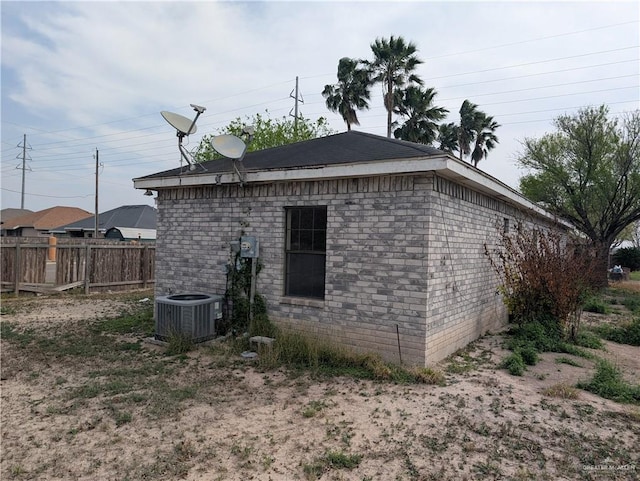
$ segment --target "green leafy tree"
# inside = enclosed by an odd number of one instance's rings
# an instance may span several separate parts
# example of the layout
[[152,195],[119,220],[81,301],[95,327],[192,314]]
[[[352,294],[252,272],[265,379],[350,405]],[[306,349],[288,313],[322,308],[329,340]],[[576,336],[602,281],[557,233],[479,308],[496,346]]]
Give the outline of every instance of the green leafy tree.
[[438,129],[438,122],[442,120],[448,112],[448,110],[434,105],[434,98],[437,94],[434,88],[423,89],[416,86],[410,86],[398,95],[399,101],[394,111],[396,113],[407,118],[403,125],[394,131],[394,136],[400,139],[429,145],[433,144],[437,137]]
[[[305,118],[299,119],[296,126],[293,119],[285,117],[274,119],[270,117],[267,110],[266,115],[256,114],[250,118],[242,119],[238,117],[225,127],[221,128],[217,134],[204,135],[194,155],[197,162],[201,162],[221,157],[212,148],[210,142],[213,135],[228,134],[238,136],[247,140],[247,151],[251,152],[325,136],[337,133],[329,127],[326,119],[321,117],[314,121]],[[244,133],[246,126],[252,126],[254,131],[250,142]]]
[[333,112],[339,113],[347,125],[347,129],[351,131],[351,125],[359,125],[359,121],[357,117],[357,110],[368,109],[369,107],[368,101],[370,97],[369,85],[370,87],[369,72],[366,68],[360,68],[360,60],[345,57],[339,60],[337,76],[339,82],[334,85],[325,85],[322,94],[326,101],[327,108]]
[[398,103],[400,92],[409,85],[423,85],[423,81],[414,73],[418,66],[424,62],[416,56],[417,48],[412,42],[406,43],[402,37],[392,36],[388,39],[378,38],[370,45],[374,56],[373,61],[364,61],[370,70],[372,83],[382,83],[384,105],[387,112],[387,137],[391,138],[392,128],[392,114]]
[[618,249],[613,255],[612,261],[616,264],[624,267],[628,267],[631,271],[635,271],[640,270],[640,248],[636,247],[624,247]]
[[544,205],[548,210],[569,221],[590,240],[599,261],[597,284],[606,286],[609,252],[610,246],[621,232],[630,224],[640,219],[640,110],[634,111],[620,122],[608,118],[608,107],[582,109],[577,114],[560,116],[555,121],[556,132],[545,135],[538,139],[525,139],[523,143],[524,150],[519,159],[519,165],[532,171],[520,179],[520,188],[524,195]]

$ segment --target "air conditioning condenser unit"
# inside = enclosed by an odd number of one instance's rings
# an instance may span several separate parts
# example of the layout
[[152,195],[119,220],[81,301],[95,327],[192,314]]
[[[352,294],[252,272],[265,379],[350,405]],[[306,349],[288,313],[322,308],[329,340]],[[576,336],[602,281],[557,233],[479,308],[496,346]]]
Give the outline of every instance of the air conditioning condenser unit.
[[168,341],[173,335],[181,335],[185,336],[194,343],[203,342],[214,338],[216,334],[216,321],[222,318],[222,310],[223,296],[197,293],[185,293],[166,296],[160,296],[156,297],[155,328],[155,338],[162,341]]

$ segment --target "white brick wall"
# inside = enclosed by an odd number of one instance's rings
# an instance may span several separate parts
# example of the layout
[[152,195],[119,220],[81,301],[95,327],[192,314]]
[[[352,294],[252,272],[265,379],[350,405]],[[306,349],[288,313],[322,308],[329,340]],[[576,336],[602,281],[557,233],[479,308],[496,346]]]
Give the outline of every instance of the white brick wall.
[[[158,199],[158,233],[156,261],[156,295],[193,291],[224,293],[229,244],[243,233],[258,236],[263,269],[258,278],[257,290],[266,298],[270,317],[277,322],[289,324],[359,349],[377,351],[389,360],[398,361],[398,331],[403,362],[415,364],[432,364],[476,338],[488,328],[494,329],[507,319],[500,297],[495,295],[496,282],[482,246],[496,235],[495,222],[516,214],[503,204],[441,179],[429,176],[396,176],[283,183],[242,187],[225,185],[159,191]],[[284,282],[285,207],[327,205],[326,299],[318,302],[297,302],[283,297]]]

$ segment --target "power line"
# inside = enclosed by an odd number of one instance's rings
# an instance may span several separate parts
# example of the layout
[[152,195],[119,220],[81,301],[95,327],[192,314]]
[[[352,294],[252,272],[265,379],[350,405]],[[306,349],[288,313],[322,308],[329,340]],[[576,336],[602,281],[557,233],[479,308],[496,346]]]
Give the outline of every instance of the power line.
[[[90,194],[82,196],[57,196],[41,194],[28,193],[24,193],[27,195],[40,197],[55,198],[63,198],[67,199],[76,198],[84,198],[93,196],[93,194]],[[19,193],[21,192],[1,187],[0,186],[0,190],[3,190],[9,192],[15,193]]]
[[430,60],[455,56],[465,55],[470,53],[474,53],[517,45],[545,40],[584,33],[592,31],[606,29],[631,24],[639,23],[638,19],[632,21],[624,22],[575,31],[545,36],[527,40],[502,44],[459,52],[443,54],[436,56],[426,57],[425,60]]
[[633,46],[625,47],[620,48],[575,55],[531,62],[511,65],[480,70],[452,74],[424,79],[426,81],[467,75],[479,73],[484,73],[498,70],[535,65],[552,62],[571,59],[580,58],[588,56],[622,51],[632,49],[636,49],[640,47],[640,45]]

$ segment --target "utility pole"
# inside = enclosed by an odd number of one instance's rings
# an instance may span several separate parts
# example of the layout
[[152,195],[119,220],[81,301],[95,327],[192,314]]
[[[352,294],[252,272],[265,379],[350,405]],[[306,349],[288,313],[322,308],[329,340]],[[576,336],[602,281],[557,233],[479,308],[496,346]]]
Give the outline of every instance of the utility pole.
[[25,183],[25,179],[26,157],[26,134],[27,133],[23,134],[23,144],[22,167],[22,178],[21,201],[21,209],[24,209],[24,203]]
[[[296,77],[295,89],[290,93],[290,97],[295,99],[294,109],[292,109],[294,112],[293,116],[294,118],[294,135],[297,136],[298,128],[299,111],[298,106],[299,102],[304,103],[303,97],[299,94],[299,79],[297,75]],[[291,110],[289,115],[292,115]],[[295,90],[295,96],[293,95]]]
[[94,238],[98,239],[99,225],[99,218],[98,220],[99,215],[98,210],[99,206],[98,189],[98,180],[99,158],[99,152],[97,148],[96,149],[95,158],[96,162],[95,169],[95,223]]
[[[27,168],[26,166],[27,156],[27,148],[31,149],[31,147],[27,147],[26,134],[23,134],[22,151],[22,167],[17,166],[16,168],[22,170],[22,179],[21,202],[21,209],[24,209],[25,181],[25,176]],[[18,156],[21,154],[18,154],[17,158],[21,158]],[[20,144],[17,145],[20,147]]]

